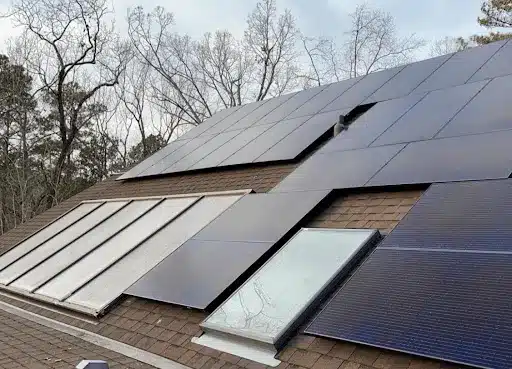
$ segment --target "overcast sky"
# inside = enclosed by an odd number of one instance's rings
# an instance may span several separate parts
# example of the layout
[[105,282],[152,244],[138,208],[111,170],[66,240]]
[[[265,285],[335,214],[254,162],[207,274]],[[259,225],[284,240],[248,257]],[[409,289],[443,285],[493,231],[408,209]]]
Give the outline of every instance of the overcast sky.
[[[436,0],[422,1],[400,0],[368,0],[369,5],[389,11],[395,18],[397,28],[402,35],[416,34],[429,42],[447,36],[464,36],[485,32],[476,22],[480,10],[481,0]],[[126,13],[127,8],[143,4],[148,11],[158,4],[175,13],[176,23],[176,30],[199,38],[204,32],[220,29],[227,29],[236,35],[242,35],[247,15],[256,4],[256,0],[112,0],[118,19],[122,20]],[[357,3],[352,0],[278,0],[278,7],[291,9],[301,30],[308,36],[340,36],[347,27],[347,16],[355,7]],[[8,20],[0,18],[0,46],[4,43],[5,39],[16,32]],[[11,0],[0,0],[0,11],[6,10]]]

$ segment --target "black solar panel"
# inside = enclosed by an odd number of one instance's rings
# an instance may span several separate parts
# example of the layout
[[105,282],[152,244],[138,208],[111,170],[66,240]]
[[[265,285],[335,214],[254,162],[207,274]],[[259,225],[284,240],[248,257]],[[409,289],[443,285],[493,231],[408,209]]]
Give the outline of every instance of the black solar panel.
[[316,114],[339,96],[358,82],[364,77],[362,76],[355,78],[338,82],[328,85],[317,95],[296,109],[288,118],[292,118]]
[[258,124],[265,124],[277,122],[281,121],[288,118],[288,116],[326,88],[328,86],[321,86],[301,91],[295,95],[290,99],[261,119]]
[[363,78],[344,93],[320,111],[324,112],[349,108],[354,108],[359,105],[364,101],[393,77],[405,67],[403,66],[369,74]]
[[160,174],[175,163],[183,158],[198,148],[203,145],[216,136],[213,136],[200,136],[190,140],[185,144],[180,147],[171,154],[162,159],[140,173],[139,172],[139,176],[145,176],[156,175]]
[[[311,117],[302,117],[283,121],[276,124],[271,127],[251,142],[221,163],[221,165],[233,165],[253,162],[259,157],[285,137],[304,123],[304,122]],[[281,158],[282,160],[291,158]]]
[[245,146],[268,129],[274,125],[270,124],[268,125],[262,125],[251,127],[246,129],[229,141],[189,168],[190,170],[197,169],[216,167],[229,157]]
[[500,77],[493,80],[460,112],[454,118],[436,137],[445,137],[488,132],[499,130],[512,129],[512,75],[510,76]]
[[507,44],[501,49],[471,78],[470,82],[471,82],[512,74],[512,40],[509,40]]
[[202,241],[193,239],[188,241],[175,251],[128,289],[125,293],[131,295],[174,304],[183,305],[194,308],[212,310],[212,303],[272,247],[273,242],[252,242]]
[[348,188],[361,187],[371,178],[390,160],[405,146],[403,145],[391,145],[372,148],[326,153],[318,153],[312,156],[274,188],[271,192],[279,192],[313,190],[338,189]]
[[510,143],[512,139],[512,131],[501,131],[492,133],[415,142],[409,144],[368,182],[366,186],[376,186],[406,184],[491,179],[507,178],[512,173],[512,157],[510,153]]
[[223,213],[197,234],[194,239],[210,241],[232,241],[255,242],[275,242],[279,240],[327,196],[330,191],[320,191],[284,193],[272,193],[252,194],[244,197]]
[[436,70],[451,57],[451,54],[426,60],[408,65],[372,95],[364,102],[364,104],[393,99],[403,97],[408,95]]
[[431,186],[406,216],[387,238],[382,247],[410,248],[454,250],[512,251],[512,226],[512,180],[506,180],[483,181],[437,184]]
[[351,123],[347,129],[327,143],[319,152],[323,153],[337,151],[366,148],[395,122],[424,97],[424,94],[416,94],[406,97],[382,102],[378,103],[352,123]]
[[434,73],[417,88],[413,92],[426,92],[458,85],[464,84],[503,46],[505,41],[492,43],[481,47],[472,48],[455,54]]
[[262,105],[251,113],[246,116],[230,127],[229,126],[229,130],[243,129],[254,125],[263,124],[259,121],[267,115],[293,97],[298,93],[293,93],[270,99],[263,105]]
[[293,131],[255,160],[255,162],[277,161],[295,158],[306,150],[313,143],[319,139],[330,130],[332,132],[333,125],[338,122],[339,116],[348,114],[350,110],[344,110],[340,111],[334,111],[316,115]]
[[236,139],[236,136],[242,131],[238,130],[236,131],[232,131],[224,132],[220,133],[200,146],[190,153],[161,172],[162,173],[170,173],[182,171],[186,170],[203,158],[220,147],[224,144],[232,139]]
[[[307,329],[306,333],[360,343],[485,368],[507,369],[512,361],[511,336],[512,319],[509,292],[512,287],[512,255],[480,253],[436,252],[408,250],[377,249],[328,304]],[[452,233],[455,238],[458,232],[455,228]]]
[[463,85],[431,92],[403,116],[372,143],[372,146],[377,146],[389,144],[401,143],[431,139],[489,82],[487,81],[475,82],[477,83]]
[[194,138],[198,136],[221,121],[228,118],[231,115],[238,110],[242,106],[238,106],[226,109],[225,109],[216,113],[211,117],[207,119],[197,126],[192,128],[187,132],[179,137],[179,139],[190,139]]

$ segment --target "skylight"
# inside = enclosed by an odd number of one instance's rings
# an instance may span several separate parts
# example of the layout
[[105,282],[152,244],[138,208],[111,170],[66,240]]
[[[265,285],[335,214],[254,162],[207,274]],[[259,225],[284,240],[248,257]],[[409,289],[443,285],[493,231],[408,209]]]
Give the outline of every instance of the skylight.
[[273,366],[280,364],[273,357],[302,322],[309,309],[314,308],[323,294],[327,293],[332,285],[344,276],[355,260],[366,252],[373,242],[379,237],[378,231],[366,230],[302,229],[276,254],[266,263],[242,286],[201,324],[206,333],[194,342]]
[[104,200],[84,202],[13,248],[0,256],[0,288],[92,315],[99,315],[131,285],[221,213],[237,201],[245,192],[240,191],[223,194],[195,195],[154,198]]

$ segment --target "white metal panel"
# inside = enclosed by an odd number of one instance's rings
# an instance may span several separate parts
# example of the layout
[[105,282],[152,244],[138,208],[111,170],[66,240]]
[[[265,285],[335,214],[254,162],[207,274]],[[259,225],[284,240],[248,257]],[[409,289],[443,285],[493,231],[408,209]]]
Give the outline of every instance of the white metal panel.
[[[194,198],[167,199],[151,210],[138,220],[68,269],[60,274],[37,290],[36,293],[60,300],[64,299],[103,270],[122,257],[139,243],[152,234],[197,200],[198,199]],[[109,289],[108,283],[103,288]]]
[[29,252],[42,243],[46,241],[67,227],[81,218],[101,205],[103,203],[99,202],[100,203],[89,203],[80,205],[63,216],[61,218],[50,224],[15,247],[4,254],[0,258],[0,270],[4,268],[25,254]]
[[76,240],[14,282],[11,286],[26,290],[30,292],[39,287],[44,283],[97,247],[136,219],[145,212],[158,203],[159,200],[149,200],[133,201],[108,219],[100,224],[91,232],[86,237],[82,237]]
[[124,292],[127,288],[179,247],[221,213],[238,200],[242,196],[217,196],[204,198],[167,226],[100,275],[70,297],[65,301],[88,307],[100,311]]
[[127,202],[110,202],[103,205],[93,212],[88,214],[72,225],[51,239],[37,247],[2,271],[0,273],[0,283],[5,284],[10,283],[48,257],[83,235],[92,229],[106,218],[125,205]]

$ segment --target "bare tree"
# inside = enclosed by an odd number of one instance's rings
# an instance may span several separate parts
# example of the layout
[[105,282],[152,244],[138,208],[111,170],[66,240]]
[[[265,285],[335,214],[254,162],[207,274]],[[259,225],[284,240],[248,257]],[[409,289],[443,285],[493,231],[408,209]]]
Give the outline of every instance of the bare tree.
[[[61,183],[62,175],[66,161],[69,156],[78,133],[86,120],[80,116],[88,109],[92,97],[103,88],[108,88],[117,84],[126,64],[126,52],[114,31],[114,25],[110,18],[110,11],[106,0],[84,0],[80,1],[64,0],[13,0],[11,15],[15,25],[22,27],[25,37],[33,42],[36,49],[25,62],[31,73],[36,76],[42,89],[56,107],[56,128],[60,141],[60,152],[48,177],[48,190],[46,195],[48,207],[58,201],[58,189]],[[69,96],[73,89],[66,88],[77,84],[81,86],[81,92]]]
[[429,55],[433,57],[449,54],[465,50],[473,46],[471,40],[467,40],[461,37],[456,38],[448,37],[444,38],[436,41],[431,45]]

